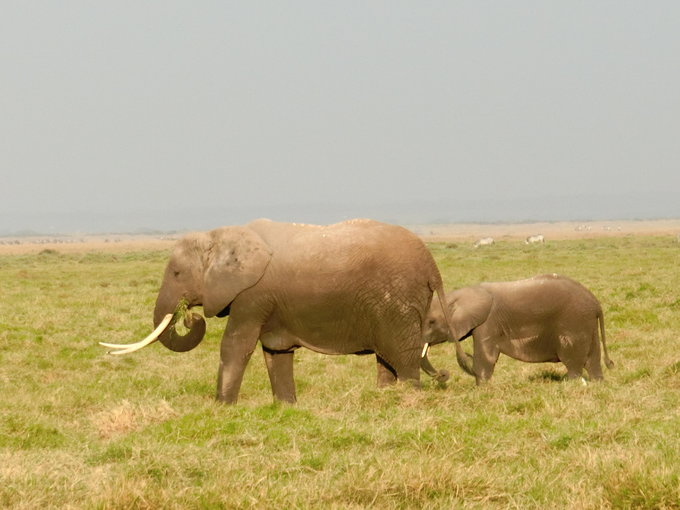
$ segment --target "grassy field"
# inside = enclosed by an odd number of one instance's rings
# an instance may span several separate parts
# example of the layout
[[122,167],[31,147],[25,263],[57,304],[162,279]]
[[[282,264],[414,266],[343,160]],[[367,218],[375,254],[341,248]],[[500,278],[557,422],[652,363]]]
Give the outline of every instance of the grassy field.
[[219,345],[226,319],[209,319],[207,339],[194,351],[177,355],[157,344],[126,357],[107,356],[97,341],[126,343],[138,340],[150,332],[152,309],[168,253],[159,251],[87,254],[50,252],[0,257],[0,508],[453,508],[680,508],[680,247],[674,237],[639,237],[554,241],[538,247],[508,241],[475,250],[468,244],[430,244],[448,289],[485,280],[509,280],[551,271],[573,277],[588,286],[603,303],[613,370],[605,370],[605,382],[587,384],[562,380],[566,371],[561,364],[525,364],[501,356],[492,383],[480,389],[457,366],[451,345],[434,346],[430,355],[435,366],[452,370],[452,380],[441,388],[424,376],[422,391],[403,384],[382,391],[375,388],[375,359],[371,356],[324,356],[301,350],[296,354],[297,406],[273,405],[262,354],[258,349],[248,366],[238,406],[224,406],[213,402]]

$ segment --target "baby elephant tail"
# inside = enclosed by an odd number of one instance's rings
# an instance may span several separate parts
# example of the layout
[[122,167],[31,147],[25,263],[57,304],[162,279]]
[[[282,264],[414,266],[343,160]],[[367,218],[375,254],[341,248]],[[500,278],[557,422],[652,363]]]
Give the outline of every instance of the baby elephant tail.
[[614,363],[609,357],[606,344],[606,340],[604,320],[602,311],[600,310],[598,314],[598,318],[600,331],[600,337],[603,347],[604,361],[607,368],[610,369],[614,367]]

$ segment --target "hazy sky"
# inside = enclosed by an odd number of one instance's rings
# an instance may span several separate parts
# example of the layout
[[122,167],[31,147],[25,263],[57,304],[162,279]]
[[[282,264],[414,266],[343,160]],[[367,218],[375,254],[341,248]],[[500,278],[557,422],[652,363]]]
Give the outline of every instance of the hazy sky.
[[67,0],[58,2],[2,1],[0,24],[0,231],[27,228],[97,229],[150,227],[207,228],[266,215],[305,222],[371,214],[406,222],[418,218],[465,220],[568,219],[593,216],[630,217],[680,216],[680,4],[677,0],[459,1],[139,1],[96,2]]

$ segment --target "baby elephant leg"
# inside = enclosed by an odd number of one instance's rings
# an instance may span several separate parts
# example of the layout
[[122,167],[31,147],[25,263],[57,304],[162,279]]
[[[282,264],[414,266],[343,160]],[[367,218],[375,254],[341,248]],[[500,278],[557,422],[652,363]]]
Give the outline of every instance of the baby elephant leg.
[[564,364],[567,369],[567,378],[571,380],[582,378],[583,369],[586,364],[588,353],[590,349],[590,340],[589,336],[578,334],[560,335],[560,347],[557,353],[560,361]]
[[476,380],[476,384],[480,385],[489,380],[493,373],[495,366],[500,354],[500,351],[496,342],[491,337],[478,334],[473,334],[473,364]]
[[601,362],[601,354],[599,336],[595,332],[591,345],[590,351],[586,360],[585,367],[591,380],[603,380],[603,376]]

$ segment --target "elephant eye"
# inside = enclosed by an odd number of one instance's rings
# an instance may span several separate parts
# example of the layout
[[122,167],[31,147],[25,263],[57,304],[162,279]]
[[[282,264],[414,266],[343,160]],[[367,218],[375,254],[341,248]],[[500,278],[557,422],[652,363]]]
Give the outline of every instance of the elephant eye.
[[429,319],[428,324],[431,327],[435,325],[436,321],[435,319]]
[[178,277],[180,275],[180,271],[176,270],[173,271],[175,277]]

